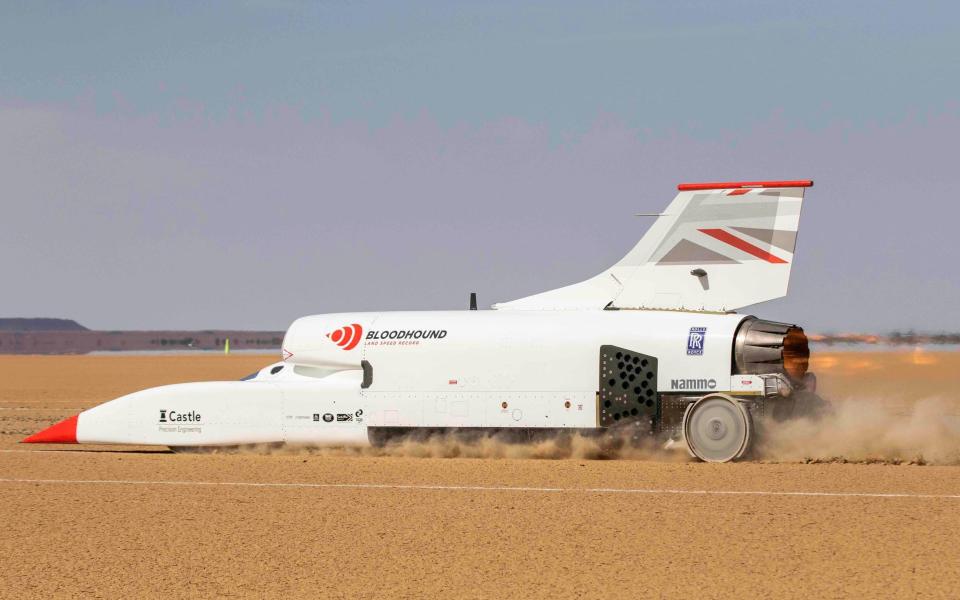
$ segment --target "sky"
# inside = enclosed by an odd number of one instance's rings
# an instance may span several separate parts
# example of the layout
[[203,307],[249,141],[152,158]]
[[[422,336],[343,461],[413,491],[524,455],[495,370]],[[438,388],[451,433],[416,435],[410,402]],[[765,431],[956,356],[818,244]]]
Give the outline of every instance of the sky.
[[960,131],[960,4],[944,2],[568,2],[393,3],[250,1],[222,3],[0,3],[0,316],[67,317],[96,329],[215,328],[283,329],[299,315],[338,311],[461,309],[475,290],[483,307],[587,279],[624,256],[651,223],[634,213],[661,211],[682,181],[814,179],[807,192],[789,296],[741,311],[822,331],[960,330],[959,203],[955,197]]

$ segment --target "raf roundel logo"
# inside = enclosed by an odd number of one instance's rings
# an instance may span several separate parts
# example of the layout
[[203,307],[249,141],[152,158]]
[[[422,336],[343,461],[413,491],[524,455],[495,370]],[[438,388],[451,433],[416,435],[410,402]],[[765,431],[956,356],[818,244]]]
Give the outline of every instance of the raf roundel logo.
[[703,355],[706,330],[706,327],[690,327],[687,343],[687,355],[698,356]]
[[363,330],[361,325],[355,323],[350,325],[342,327],[334,331],[327,334],[327,337],[338,346],[344,350],[349,351],[356,347],[359,343],[362,336]]

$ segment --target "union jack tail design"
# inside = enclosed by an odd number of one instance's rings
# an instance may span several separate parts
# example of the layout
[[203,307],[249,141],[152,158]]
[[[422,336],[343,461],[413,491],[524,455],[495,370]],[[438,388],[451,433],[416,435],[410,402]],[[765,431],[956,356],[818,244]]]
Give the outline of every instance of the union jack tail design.
[[623,308],[635,308],[728,311],[786,295],[794,255],[804,191],[814,183],[808,180],[679,184],[677,197],[657,219],[638,243],[623,259],[602,273],[584,282],[495,306],[501,309],[532,309],[537,310]]

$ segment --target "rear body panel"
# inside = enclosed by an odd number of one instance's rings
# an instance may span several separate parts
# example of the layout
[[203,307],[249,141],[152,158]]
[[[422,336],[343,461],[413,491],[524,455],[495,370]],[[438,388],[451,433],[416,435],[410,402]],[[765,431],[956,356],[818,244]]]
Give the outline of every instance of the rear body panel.
[[[732,340],[740,315],[654,311],[601,311],[567,312],[464,311],[439,313],[350,313],[307,317],[293,324],[283,346],[292,363],[341,368],[345,363],[356,369],[366,360],[372,370],[371,385],[361,392],[368,425],[398,427],[539,427],[588,428],[601,426],[598,402],[601,346],[613,345],[658,358],[657,392],[680,389],[687,393],[730,390]],[[363,330],[363,340],[350,351],[335,345],[326,334],[355,323]]]

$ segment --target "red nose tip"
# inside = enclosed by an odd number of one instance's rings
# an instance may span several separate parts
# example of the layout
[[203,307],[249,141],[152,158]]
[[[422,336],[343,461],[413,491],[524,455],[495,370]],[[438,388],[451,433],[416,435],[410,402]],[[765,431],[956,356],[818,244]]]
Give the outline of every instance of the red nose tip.
[[75,415],[24,439],[21,443],[77,443],[76,433],[77,429],[78,415]]

